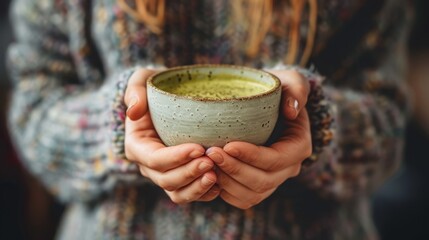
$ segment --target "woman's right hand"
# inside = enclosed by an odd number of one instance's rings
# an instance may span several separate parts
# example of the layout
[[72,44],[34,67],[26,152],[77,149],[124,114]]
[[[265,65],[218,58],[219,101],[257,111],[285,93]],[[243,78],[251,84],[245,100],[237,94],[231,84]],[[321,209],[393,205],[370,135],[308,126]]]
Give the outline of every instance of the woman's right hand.
[[214,164],[212,160],[205,156],[205,149],[200,145],[191,143],[174,146],[166,147],[161,140],[155,130],[148,109],[146,93],[146,79],[157,71],[145,69],[137,69],[130,78],[124,98],[125,103],[128,108],[126,114],[127,116],[125,124],[125,154],[127,159],[138,164],[141,174],[150,179],[164,190],[173,202],[180,204],[195,201],[210,201],[214,199],[219,195],[220,191],[219,187],[215,184],[217,179],[213,170]]

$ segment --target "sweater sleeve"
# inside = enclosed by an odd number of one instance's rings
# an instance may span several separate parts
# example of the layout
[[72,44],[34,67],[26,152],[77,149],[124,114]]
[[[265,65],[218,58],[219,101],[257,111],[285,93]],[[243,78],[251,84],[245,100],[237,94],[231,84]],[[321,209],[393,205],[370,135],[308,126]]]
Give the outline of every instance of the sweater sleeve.
[[[9,111],[9,126],[13,140],[24,165],[44,183],[51,192],[63,201],[90,201],[107,192],[120,183],[137,184],[145,182],[144,178],[140,175],[137,167],[122,158],[121,150],[113,151],[122,147],[124,126],[123,127],[124,110],[123,97],[128,79],[133,70],[129,68],[112,74],[105,79],[96,79],[90,82],[83,82],[76,70],[76,58],[73,58],[67,33],[67,27],[64,8],[46,5],[46,1],[17,0],[12,4],[11,13],[16,38],[16,42],[10,46],[8,53],[9,66],[14,88]],[[50,1],[51,5],[59,1]]]
[[[311,70],[288,66],[282,68],[295,68],[306,76],[311,84],[311,90],[306,108],[309,114],[312,136],[313,152],[312,156],[304,161],[301,173],[295,180],[316,192],[319,196],[340,201],[346,201],[361,195],[368,195],[394,173],[400,165],[403,155],[403,141],[408,103],[406,99],[407,91],[405,75],[405,62],[406,56],[405,51],[408,22],[396,15],[395,31],[390,33],[388,40],[378,39],[380,47],[364,45],[365,51],[373,56],[377,56],[377,64],[370,67],[361,68],[361,63],[356,63],[355,71],[344,71],[343,75],[335,81],[328,76],[322,76]],[[371,33],[379,36],[384,34],[383,29],[376,29],[376,33]],[[379,28],[386,26],[380,23]]]

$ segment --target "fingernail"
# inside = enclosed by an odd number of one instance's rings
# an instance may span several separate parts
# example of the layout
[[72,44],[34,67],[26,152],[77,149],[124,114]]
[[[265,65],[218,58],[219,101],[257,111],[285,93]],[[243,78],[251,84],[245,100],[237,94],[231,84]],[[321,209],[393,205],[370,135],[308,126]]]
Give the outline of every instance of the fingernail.
[[222,155],[216,152],[212,152],[214,153],[209,153],[207,156],[213,160],[216,164],[219,164],[223,163],[224,160]]
[[295,99],[291,97],[290,96],[287,100],[287,102],[288,106],[294,108],[296,110],[298,110],[298,101]]
[[294,113],[294,117],[296,117],[298,113],[298,105],[299,105],[297,100],[291,97],[290,96],[287,100],[287,105],[291,108],[293,109]]
[[212,168],[212,165],[205,162],[201,162],[203,163],[200,163],[198,167],[200,171],[206,171]]
[[192,158],[197,158],[202,156],[203,154],[204,156],[204,152],[199,150],[196,150],[192,152],[188,155]]
[[202,180],[202,184],[206,186],[212,185],[215,181],[206,176],[203,176]]
[[131,109],[131,108],[137,104],[139,99],[138,98],[136,95],[132,95],[134,96],[131,96],[130,101],[128,105],[127,111]]

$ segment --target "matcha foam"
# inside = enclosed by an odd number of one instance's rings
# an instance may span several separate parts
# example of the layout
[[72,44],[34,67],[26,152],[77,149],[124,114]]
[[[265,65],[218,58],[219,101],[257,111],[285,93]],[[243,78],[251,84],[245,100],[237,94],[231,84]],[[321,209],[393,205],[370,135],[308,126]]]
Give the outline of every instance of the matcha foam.
[[231,76],[224,77],[220,76],[216,76],[216,78],[198,79],[179,79],[159,82],[155,85],[162,90],[174,94],[184,96],[212,99],[226,99],[248,97],[266,92],[270,90],[271,86],[268,84],[250,79]]

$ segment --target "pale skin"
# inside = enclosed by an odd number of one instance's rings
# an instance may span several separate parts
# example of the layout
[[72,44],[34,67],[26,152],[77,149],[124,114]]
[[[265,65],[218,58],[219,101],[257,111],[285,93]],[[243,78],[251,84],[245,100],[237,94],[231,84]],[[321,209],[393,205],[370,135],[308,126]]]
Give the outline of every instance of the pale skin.
[[124,98],[125,103],[128,107],[126,121],[125,150],[126,158],[138,164],[142,175],[150,179],[157,185],[163,189],[173,202],[180,204],[196,201],[210,201],[219,197],[229,204],[238,208],[247,209],[259,203],[271,195],[283,182],[299,174],[302,161],[311,155],[311,138],[309,121],[305,106],[310,89],[308,81],[300,74],[293,70],[281,70],[271,71],[274,75],[278,76],[282,83],[283,97],[281,111],[283,115],[280,123],[286,126],[277,141],[269,146],[258,146],[243,142],[231,142],[222,148],[213,147],[206,150],[200,145],[191,143],[168,147],[162,143],[153,126],[147,106],[145,84],[148,77],[156,72],[155,70],[137,69],[131,77]]

